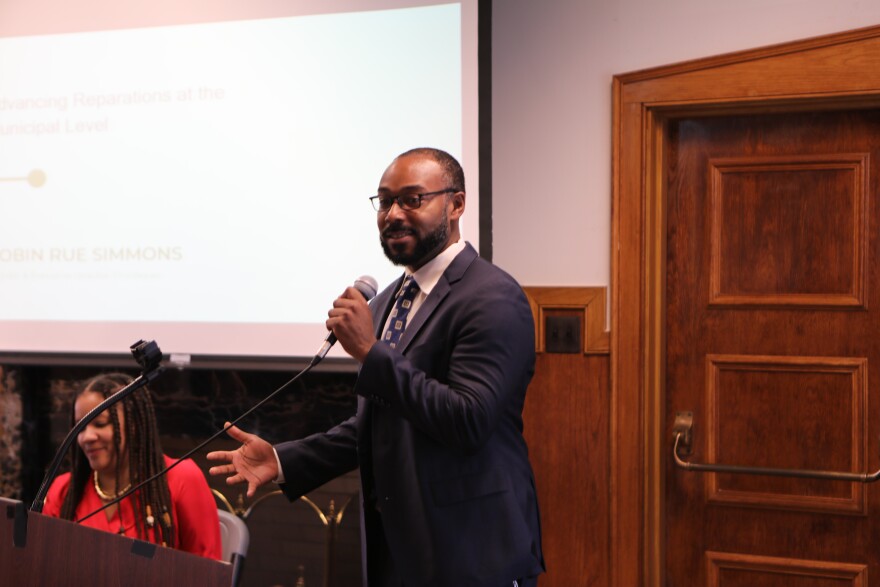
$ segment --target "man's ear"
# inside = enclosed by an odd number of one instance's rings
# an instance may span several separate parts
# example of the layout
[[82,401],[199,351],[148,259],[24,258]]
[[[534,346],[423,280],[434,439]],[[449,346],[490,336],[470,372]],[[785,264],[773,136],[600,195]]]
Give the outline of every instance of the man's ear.
[[466,195],[464,191],[460,191],[452,194],[449,199],[452,206],[452,209],[449,215],[450,219],[456,220],[460,218],[464,212],[466,205]]

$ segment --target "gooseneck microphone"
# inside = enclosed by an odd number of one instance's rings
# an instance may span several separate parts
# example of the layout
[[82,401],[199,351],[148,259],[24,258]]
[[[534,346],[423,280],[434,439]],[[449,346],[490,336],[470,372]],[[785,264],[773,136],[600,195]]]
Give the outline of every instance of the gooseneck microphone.
[[[364,296],[365,300],[369,302],[378,292],[378,284],[376,279],[368,275],[363,275],[354,282],[353,287],[359,291]],[[311,366],[315,365],[322,360],[337,341],[335,334],[331,331],[325,339],[322,345],[311,361]]]
[[69,432],[58,449],[37,493],[29,510],[41,514],[48,490],[68,450],[79,433],[93,420],[100,414],[126,397],[155,379],[164,369],[161,365],[162,353],[157,344],[153,341],[140,340],[129,347],[137,363],[143,367],[143,373],[130,383],[102,401],[79,420]]

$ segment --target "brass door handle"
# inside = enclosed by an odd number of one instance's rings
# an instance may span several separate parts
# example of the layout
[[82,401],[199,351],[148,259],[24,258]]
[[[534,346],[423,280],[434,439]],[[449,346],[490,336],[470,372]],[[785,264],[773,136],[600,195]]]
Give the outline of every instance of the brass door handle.
[[870,483],[880,480],[880,470],[870,474],[860,473],[797,469],[786,469],[705,463],[695,463],[682,460],[680,456],[680,448],[684,451],[685,455],[690,454],[693,432],[693,412],[677,412],[673,429],[674,444],[673,449],[673,455],[676,466],[687,471],[744,474],[833,480]]

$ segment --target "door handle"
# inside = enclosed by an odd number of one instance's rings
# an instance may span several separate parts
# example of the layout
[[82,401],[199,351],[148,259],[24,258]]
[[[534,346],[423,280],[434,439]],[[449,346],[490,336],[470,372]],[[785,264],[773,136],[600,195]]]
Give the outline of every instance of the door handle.
[[686,455],[690,454],[693,434],[693,412],[677,412],[673,429],[674,444],[673,449],[673,455],[676,466],[687,471],[744,474],[833,480],[870,483],[880,480],[880,470],[870,474],[860,473],[797,469],[786,469],[706,463],[696,463],[684,461],[680,456],[680,448]]

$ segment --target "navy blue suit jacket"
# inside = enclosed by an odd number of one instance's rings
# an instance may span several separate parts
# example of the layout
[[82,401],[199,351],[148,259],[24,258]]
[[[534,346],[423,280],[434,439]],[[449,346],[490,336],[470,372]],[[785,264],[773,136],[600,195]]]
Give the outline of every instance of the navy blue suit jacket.
[[[532,313],[522,289],[508,274],[481,258],[470,244],[455,258],[408,325],[396,350],[384,344],[375,344],[364,361],[354,388],[359,397],[357,415],[329,431],[276,446],[286,481],[282,488],[292,500],[340,475],[360,466],[368,575],[375,574],[377,533],[383,531],[397,568],[408,586],[501,586],[519,577],[538,576],[544,568],[535,484],[522,431],[522,412],[526,390],[534,370],[535,350]],[[400,286],[399,280],[380,293],[370,304],[378,337]]]

